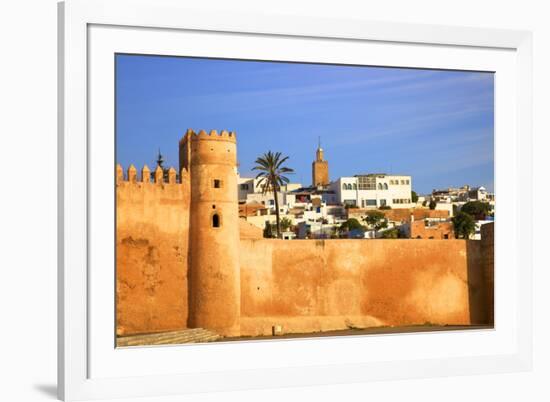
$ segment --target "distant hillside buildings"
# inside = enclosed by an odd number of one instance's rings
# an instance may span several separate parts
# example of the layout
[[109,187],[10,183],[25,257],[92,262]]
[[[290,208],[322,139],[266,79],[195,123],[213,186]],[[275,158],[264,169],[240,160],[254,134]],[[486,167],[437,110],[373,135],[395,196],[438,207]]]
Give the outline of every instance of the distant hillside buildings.
[[[324,152],[319,143],[312,166],[312,186],[304,186],[300,183],[289,183],[281,188],[278,197],[279,210],[280,216],[290,222],[290,227],[285,228],[283,238],[328,238],[336,236],[342,224],[352,217],[362,224],[369,210],[384,210],[388,226],[384,230],[397,228],[401,236],[411,238],[434,238],[445,239],[454,238],[450,219],[467,201],[478,200],[494,204],[494,194],[487,192],[484,187],[473,187],[466,186],[433,191],[431,195],[419,197],[417,203],[412,200],[412,177],[408,175],[397,175],[381,173],[357,174],[353,176],[340,177],[330,182],[328,161],[324,158]],[[275,200],[272,192],[264,193],[259,180],[254,178],[238,177],[239,216],[259,228],[275,223]],[[383,231],[365,230],[365,238],[383,236]],[[421,214],[411,213],[420,209],[426,212]],[[429,204],[432,199],[436,206],[430,209]],[[405,211],[396,215],[395,210]],[[477,232],[481,229],[478,223]]]

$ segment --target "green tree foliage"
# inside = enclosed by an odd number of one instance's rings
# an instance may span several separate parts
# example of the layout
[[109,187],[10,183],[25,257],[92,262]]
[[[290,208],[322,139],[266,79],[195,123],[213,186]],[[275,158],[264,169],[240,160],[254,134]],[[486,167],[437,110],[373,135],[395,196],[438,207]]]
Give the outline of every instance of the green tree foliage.
[[268,152],[257,158],[253,170],[258,170],[259,172],[255,178],[259,178],[258,185],[261,186],[263,193],[273,192],[275,202],[276,218],[276,228],[277,238],[281,238],[281,232],[279,208],[278,193],[282,185],[286,185],[290,180],[285,176],[295,171],[291,168],[284,166],[284,163],[288,160],[288,156],[284,158],[280,152],[276,152],[268,151]]
[[390,210],[391,208],[391,206],[387,205],[382,205],[384,206],[380,206],[379,209],[382,210]]
[[265,226],[263,230],[263,237],[266,238],[273,238],[272,225],[270,222],[266,221],[265,224]]
[[478,220],[483,220],[489,215],[491,208],[490,204],[479,201],[472,201],[466,203],[462,206],[461,211],[468,214],[474,218]]
[[437,204],[435,200],[433,199],[431,199],[429,203],[429,208],[430,210],[434,210],[435,209]]
[[286,217],[283,217],[280,222],[280,226],[282,231],[286,231],[291,228],[292,224],[292,220]]
[[411,200],[414,204],[415,203],[418,201],[418,195],[415,191],[411,191]]
[[378,231],[382,229],[387,228],[387,220],[385,217],[384,213],[379,211],[368,211],[366,216],[363,220],[368,226],[368,227]]
[[468,239],[475,231],[475,222],[473,217],[467,213],[462,211],[452,218],[452,221],[454,229],[455,237],[458,238]]
[[400,234],[399,229],[395,228],[391,228],[393,229],[389,229],[381,233],[381,237],[387,239],[396,239],[400,237]]
[[364,226],[360,224],[360,223],[357,219],[353,218],[349,218],[349,219],[340,225],[339,230],[341,232],[348,232],[352,230],[358,229],[365,230]]

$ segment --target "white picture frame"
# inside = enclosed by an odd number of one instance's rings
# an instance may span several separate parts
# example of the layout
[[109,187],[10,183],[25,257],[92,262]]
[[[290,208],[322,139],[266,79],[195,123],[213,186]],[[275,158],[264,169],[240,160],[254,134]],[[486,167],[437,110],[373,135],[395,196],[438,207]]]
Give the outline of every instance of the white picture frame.
[[[531,308],[532,211],[523,207],[519,216],[519,187],[522,194],[532,194],[531,146],[532,38],[530,32],[472,28],[435,26],[353,20],[328,20],[267,15],[248,15],[223,12],[211,13],[185,8],[178,0],[95,0],[70,0],[59,4],[59,236],[58,396],[65,400],[154,396],[183,393],[296,386],[380,380],[530,370],[532,361]],[[507,190],[499,186],[499,194],[506,194],[508,202],[499,203],[499,211],[512,216],[510,230],[523,236],[496,236],[495,312],[496,330],[432,334],[411,334],[317,340],[281,341],[217,345],[199,345],[185,349],[174,347],[117,350],[101,341],[111,318],[104,314],[112,305],[98,302],[93,293],[111,290],[91,268],[90,238],[101,237],[107,229],[97,224],[90,225],[90,208],[94,207],[97,196],[89,171],[91,162],[98,167],[103,155],[96,150],[111,141],[108,114],[96,113],[98,120],[91,124],[90,105],[109,105],[92,97],[111,95],[95,85],[110,73],[94,75],[101,55],[119,51],[118,45],[151,53],[177,52],[180,35],[214,35],[236,45],[225,56],[237,55],[239,40],[270,41],[274,58],[278,40],[298,42],[297,51],[304,41],[337,44],[342,53],[338,57],[345,58],[346,46],[368,46],[380,48],[380,57],[389,57],[391,47],[414,48],[414,52],[402,52],[400,57],[409,58],[408,66],[437,68],[437,61],[430,61],[430,49],[448,53],[447,68],[470,69],[480,66],[502,72],[503,81],[496,83],[496,92],[501,87],[508,101],[498,102],[503,93],[496,95],[497,114],[510,120],[496,121],[495,130],[496,159],[501,161],[496,166],[497,187],[504,176],[510,184]],[[381,356],[365,359],[361,353],[347,353],[360,348],[366,350],[374,342],[380,343],[379,351],[399,343],[404,350],[430,343],[443,349],[451,342],[457,345],[456,352],[447,356],[420,349],[413,354],[385,359]],[[174,357],[181,353],[206,362],[199,370],[186,370]],[[341,354],[322,360],[319,352],[328,345]],[[140,371],[140,360],[143,366],[158,367],[158,362],[166,362],[163,370]],[[478,60],[470,62],[461,53],[477,52]],[[140,47],[132,46],[132,35],[140,35]],[[285,354],[300,360],[284,365]],[[253,361],[255,356],[264,356],[263,364]],[[499,276],[499,262],[508,264]],[[425,60],[411,57],[424,51]],[[104,166],[104,174],[112,174],[111,166]],[[240,355],[239,365],[232,359]],[[157,35],[163,35],[162,47]],[[224,357],[217,363],[215,355]],[[106,64],[98,64],[100,71]]]

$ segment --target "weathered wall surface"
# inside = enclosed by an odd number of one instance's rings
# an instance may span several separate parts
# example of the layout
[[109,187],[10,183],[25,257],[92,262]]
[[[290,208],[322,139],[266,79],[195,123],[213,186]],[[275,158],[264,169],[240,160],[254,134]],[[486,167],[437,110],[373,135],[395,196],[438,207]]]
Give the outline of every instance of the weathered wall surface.
[[117,184],[116,257],[116,287],[117,335],[181,329],[186,327],[188,314],[187,289],[188,232],[189,226],[189,196],[188,183],[150,183],[122,181]]
[[[189,129],[181,145],[183,155],[190,146],[191,150],[186,152],[190,157],[191,204],[189,247],[189,327],[199,327],[211,329],[224,336],[240,335],[240,292],[238,200],[236,166],[236,134],[223,131],[219,134],[214,129],[209,133],[202,131],[196,134]],[[186,164],[183,159],[180,164]]]
[[303,332],[378,325],[443,324],[478,324],[486,321],[486,305],[483,301],[485,285],[480,242],[460,240],[318,240],[283,241],[282,240],[241,240],[241,330],[244,335],[269,334],[273,325],[283,325],[283,332]]
[[239,220],[239,225],[240,239],[263,239],[263,230],[256,226],[248,222],[245,219],[241,218]]
[[494,324],[494,227],[495,223],[490,223],[481,226],[481,247],[483,251],[482,259],[484,276],[486,285],[485,298],[485,302],[488,307],[487,318],[488,323],[492,325]]

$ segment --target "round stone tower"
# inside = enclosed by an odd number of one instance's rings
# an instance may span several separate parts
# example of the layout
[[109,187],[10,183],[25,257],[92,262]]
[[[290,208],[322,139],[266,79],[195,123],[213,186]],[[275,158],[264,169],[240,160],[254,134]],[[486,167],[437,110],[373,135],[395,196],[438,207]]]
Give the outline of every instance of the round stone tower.
[[225,336],[240,336],[240,277],[239,254],[239,229],[236,157],[236,138],[234,133],[223,131],[219,134],[214,130],[209,133],[201,130],[198,135],[189,130],[180,145],[180,169],[188,169],[191,190],[189,248],[189,327],[194,328],[198,327],[211,329]]

